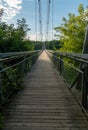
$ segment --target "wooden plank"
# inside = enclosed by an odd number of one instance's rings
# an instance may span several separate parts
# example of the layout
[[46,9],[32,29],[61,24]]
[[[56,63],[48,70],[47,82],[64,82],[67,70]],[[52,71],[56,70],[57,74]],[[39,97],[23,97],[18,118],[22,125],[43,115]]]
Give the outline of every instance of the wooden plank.
[[26,77],[24,84],[24,89],[16,95],[9,105],[5,111],[6,118],[3,130],[50,130],[88,130],[88,122],[82,111],[80,107],[76,101],[73,96],[68,89],[65,84],[61,77],[59,76],[54,66],[49,58],[45,52],[46,51],[44,51],[39,58],[37,62],[31,71]]

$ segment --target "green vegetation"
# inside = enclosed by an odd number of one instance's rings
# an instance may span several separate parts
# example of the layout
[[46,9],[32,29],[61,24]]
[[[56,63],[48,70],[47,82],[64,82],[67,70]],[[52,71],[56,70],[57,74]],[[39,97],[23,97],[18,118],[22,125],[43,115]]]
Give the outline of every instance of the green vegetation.
[[59,50],[61,47],[61,42],[57,40],[51,40],[53,41],[49,41],[45,42],[46,48],[49,50]]
[[72,64],[69,65],[68,63],[64,63],[64,67],[63,72],[62,74],[68,84],[71,86],[75,79],[78,73],[72,66]]
[[2,22],[0,22],[0,52],[8,52],[23,51],[29,51],[37,49],[41,49],[41,42],[37,42],[37,43],[36,45],[34,41],[29,41],[31,40],[26,39],[27,33],[30,29],[29,30],[27,23],[26,25],[26,21],[23,17],[21,20],[17,20],[17,27],[14,26],[14,24],[8,25],[6,23]]
[[42,43],[40,41],[36,41],[35,43],[35,41],[31,41],[34,46],[34,50],[41,50],[42,48]]
[[[69,12],[67,20],[64,16],[62,20],[64,22],[59,26],[55,28],[55,29],[57,33],[56,37],[59,39],[62,44],[60,50],[62,52],[71,52],[82,53],[83,51],[83,47],[85,32],[86,28],[88,24],[88,7],[85,8],[87,9],[84,9],[83,4],[80,4],[78,8],[78,15],[77,15],[70,13]],[[64,57],[64,64],[67,63],[68,65],[64,65],[64,70],[63,75],[68,83],[71,85],[77,76],[77,71],[70,66],[68,66],[71,63],[75,68],[75,66],[79,68],[79,64],[76,63],[69,59],[65,59]],[[59,35],[58,33],[59,31]],[[88,53],[88,50],[87,51]]]
[[21,65],[17,66],[16,67],[7,69],[8,70],[3,73],[2,74],[2,79],[3,89],[2,87],[3,94],[5,97],[9,97],[8,96],[10,92],[11,90],[11,92],[15,91],[15,92],[21,89],[22,87],[22,83],[23,75],[21,71],[23,70],[20,69]]
[[[2,84],[1,89],[2,87],[1,91],[2,89],[1,93],[3,94],[0,94],[0,105],[2,105],[8,101],[9,97],[11,97],[12,94],[16,92],[17,92],[23,88],[22,83],[23,79],[27,73],[28,72],[29,72],[32,66],[35,62],[37,60],[38,54],[39,53],[32,53],[27,56],[25,54],[25,60],[24,57],[19,57],[19,60],[18,58],[9,62],[9,61],[4,64],[3,67],[4,70],[1,74],[1,86]],[[14,67],[13,65],[14,63]],[[9,66],[11,67],[8,67]]]
[[61,48],[60,51],[65,52],[82,52],[83,46],[84,37],[85,33],[85,27],[87,26],[88,22],[88,6],[85,10],[82,4],[80,4],[78,8],[78,16],[77,16],[74,14],[69,13],[68,15],[68,19],[67,20],[64,16],[63,20],[63,24],[62,24],[59,26],[55,28],[56,32],[57,32],[61,33],[60,34],[56,36],[60,39],[60,41],[63,43]]

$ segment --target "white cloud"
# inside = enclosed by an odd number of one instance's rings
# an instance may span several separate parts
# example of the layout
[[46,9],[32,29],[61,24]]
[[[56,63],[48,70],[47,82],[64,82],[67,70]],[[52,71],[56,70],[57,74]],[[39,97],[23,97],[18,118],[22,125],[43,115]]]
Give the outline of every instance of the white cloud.
[[4,21],[8,21],[6,20],[11,19],[15,16],[17,15],[15,14],[18,14],[20,9],[22,9],[22,5],[20,4],[22,4],[22,0],[1,0],[0,3],[0,8],[3,8],[4,12],[2,21],[3,20]]
[[18,10],[19,6],[18,5],[22,3],[22,0],[3,0],[3,2],[8,3],[6,4],[10,7],[17,8]]
[[[31,34],[30,36],[30,40],[36,41],[36,34]],[[40,35],[38,33],[37,37],[37,41],[40,41]]]

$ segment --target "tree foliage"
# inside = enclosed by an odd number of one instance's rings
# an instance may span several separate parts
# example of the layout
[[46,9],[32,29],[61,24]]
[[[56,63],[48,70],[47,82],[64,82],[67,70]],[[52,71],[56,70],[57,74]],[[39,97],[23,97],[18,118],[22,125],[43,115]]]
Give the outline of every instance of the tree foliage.
[[2,18],[2,16],[4,11],[3,8],[0,8],[0,22]]
[[61,45],[61,42],[57,40],[54,40],[50,41],[46,41],[45,44],[47,49],[50,50],[56,50],[60,49]]
[[68,14],[68,18],[67,20],[64,16],[63,20],[63,24],[62,24],[59,26],[55,28],[56,32],[59,32],[60,34],[61,35],[57,35],[61,42],[65,44],[62,44],[62,46],[60,50],[62,51],[69,52],[82,52],[84,38],[85,32],[85,28],[88,23],[88,8],[84,9],[83,5],[81,3],[78,8],[78,13],[77,17],[75,14],[70,13]]
[[26,39],[25,38],[27,34],[28,31],[30,30],[27,24],[26,25],[26,21],[23,17],[21,20],[17,20],[17,27],[14,26],[14,24],[8,25],[6,23],[2,22],[0,22],[0,50],[1,52],[5,52],[20,51],[27,51],[34,50],[34,44],[32,44],[30,40]]

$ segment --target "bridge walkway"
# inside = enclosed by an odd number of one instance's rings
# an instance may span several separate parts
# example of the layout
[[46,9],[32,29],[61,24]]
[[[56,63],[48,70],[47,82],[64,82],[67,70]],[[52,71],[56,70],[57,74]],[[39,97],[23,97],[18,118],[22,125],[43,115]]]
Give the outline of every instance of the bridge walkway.
[[76,100],[71,93],[67,87],[63,80],[58,74],[53,64],[49,58],[45,51],[43,51],[36,63],[32,69],[27,75],[24,84],[24,89],[17,94],[9,105],[5,111],[6,115],[7,115],[5,121],[5,127],[2,129],[5,130],[88,130],[88,122]]

